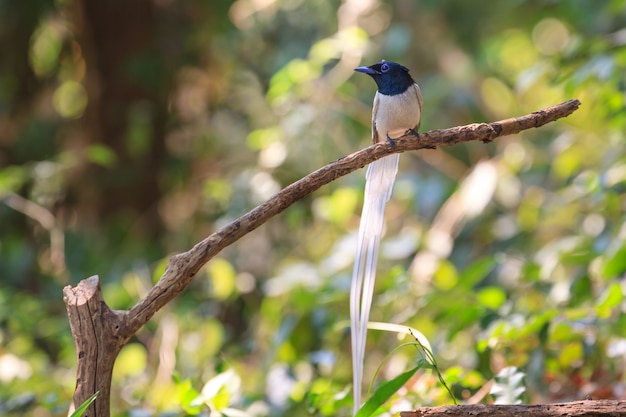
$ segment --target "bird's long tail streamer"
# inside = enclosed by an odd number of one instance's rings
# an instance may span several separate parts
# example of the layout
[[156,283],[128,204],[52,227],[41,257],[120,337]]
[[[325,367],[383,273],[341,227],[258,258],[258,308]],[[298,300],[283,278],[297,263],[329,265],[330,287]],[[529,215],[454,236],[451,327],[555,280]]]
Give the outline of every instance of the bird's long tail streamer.
[[367,170],[363,209],[359,229],[357,248],[351,284],[350,299],[351,333],[353,372],[354,414],[361,407],[361,389],[363,374],[367,327],[372,301],[375,279],[378,254],[383,225],[385,208],[391,194],[398,168],[399,154],[393,154],[373,162],[369,166]]

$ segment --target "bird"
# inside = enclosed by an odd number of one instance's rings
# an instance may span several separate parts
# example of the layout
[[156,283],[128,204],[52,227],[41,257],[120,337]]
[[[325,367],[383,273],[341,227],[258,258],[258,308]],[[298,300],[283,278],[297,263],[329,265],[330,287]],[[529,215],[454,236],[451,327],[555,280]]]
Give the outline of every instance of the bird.
[[[360,221],[356,253],[352,277],[350,295],[351,338],[352,350],[354,412],[356,415],[361,405],[361,389],[363,374],[367,328],[373,295],[377,261],[384,219],[385,206],[390,199],[398,168],[399,154],[395,153],[372,162],[367,168],[363,207]],[[378,88],[373,101],[372,118],[372,140],[374,144],[386,141],[395,146],[394,139],[410,132],[419,138],[417,134],[420,125],[423,100],[420,88],[410,75],[406,67],[397,63],[384,60],[372,65],[359,67],[354,70],[372,77]]]

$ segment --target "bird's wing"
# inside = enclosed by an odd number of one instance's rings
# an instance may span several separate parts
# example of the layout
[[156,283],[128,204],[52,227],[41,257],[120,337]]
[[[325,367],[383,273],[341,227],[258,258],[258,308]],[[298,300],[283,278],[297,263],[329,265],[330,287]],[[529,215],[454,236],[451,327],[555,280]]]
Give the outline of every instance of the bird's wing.
[[380,139],[378,133],[377,127],[375,121],[377,116],[379,105],[379,98],[378,93],[377,93],[374,99],[372,111],[372,138],[373,144],[374,144],[378,143]]
[[419,86],[416,82],[413,86],[414,89],[417,95],[417,97],[419,105],[420,113],[423,107],[423,99],[420,87]]
[[[354,414],[361,406],[361,395],[367,327],[373,294],[379,247],[383,226],[385,206],[390,197],[398,167],[399,154],[393,154],[369,164],[367,171],[363,210],[360,223],[356,255],[351,284],[350,305],[353,371]],[[377,130],[373,129],[373,138],[377,137]]]
[[418,122],[418,125],[414,128],[416,132],[417,131],[419,130],[421,119],[421,113],[423,106],[423,99],[420,87],[417,83],[413,83],[413,91],[414,89],[416,96],[417,94],[417,100],[419,105],[420,117],[420,122]]

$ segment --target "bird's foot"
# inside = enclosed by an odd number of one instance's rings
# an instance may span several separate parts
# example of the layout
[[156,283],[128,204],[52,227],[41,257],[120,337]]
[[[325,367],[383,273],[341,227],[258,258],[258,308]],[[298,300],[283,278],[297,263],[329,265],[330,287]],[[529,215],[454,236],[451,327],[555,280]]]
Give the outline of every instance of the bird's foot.
[[[415,129],[411,128],[407,130],[405,134],[409,133],[412,134],[419,142],[420,137],[418,133]],[[436,149],[436,146],[427,146],[424,148],[431,149]]]
[[396,145],[394,140],[387,134],[386,137],[387,142],[392,146],[390,147],[395,147]]

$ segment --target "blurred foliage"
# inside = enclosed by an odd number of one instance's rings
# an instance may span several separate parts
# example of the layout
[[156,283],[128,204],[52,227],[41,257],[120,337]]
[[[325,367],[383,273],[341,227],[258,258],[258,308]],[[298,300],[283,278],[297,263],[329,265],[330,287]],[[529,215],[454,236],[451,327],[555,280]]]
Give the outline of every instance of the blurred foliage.
[[[353,74],[353,67],[386,58],[410,67],[425,96],[422,130],[514,117],[575,97],[584,103],[573,116],[554,124],[485,145],[478,143],[402,155],[399,177],[388,210],[372,320],[414,327],[428,337],[444,378],[459,399],[468,399],[508,366],[524,374],[524,398],[534,403],[585,398],[622,398],[625,386],[626,168],[626,3],[622,0],[564,2],[509,0],[490,2],[386,0],[360,1],[245,0],[227,1],[140,0],[96,2],[73,0],[0,1],[0,318],[0,410],[3,415],[65,416],[75,383],[75,354],[60,289],[96,273],[100,275],[106,301],[115,309],[129,309],[158,280],[171,254],[180,252],[314,169],[369,144],[370,105],[376,88],[369,78]],[[190,289],[151,320],[121,353],[115,370],[112,400],[114,415],[162,414],[289,415],[348,415],[350,411],[350,345],[346,327],[349,282],[365,177],[362,170],[326,186],[221,253],[198,276]],[[382,407],[389,412],[451,402],[432,371],[419,371]],[[369,333],[366,374],[370,378],[387,353],[403,342],[388,332]],[[417,354],[404,348],[387,360],[379,380],[390,381],[416,366]]]

